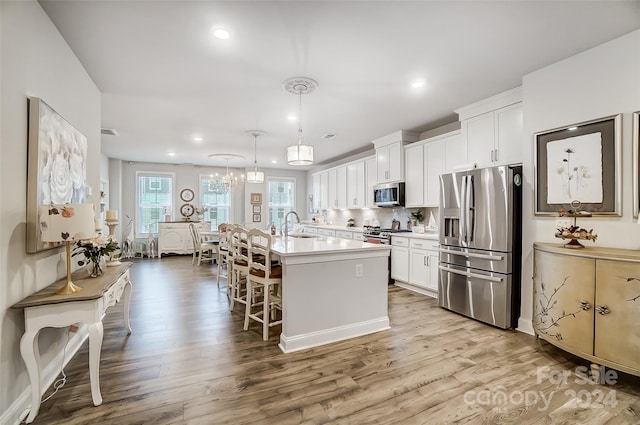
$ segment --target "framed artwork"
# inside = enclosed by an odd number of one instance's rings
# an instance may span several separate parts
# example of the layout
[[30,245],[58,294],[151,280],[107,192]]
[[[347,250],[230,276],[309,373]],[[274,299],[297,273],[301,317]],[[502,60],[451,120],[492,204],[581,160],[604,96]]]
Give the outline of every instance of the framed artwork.
[[187,202],[191,202],[194,198],[194,194],[193,190],[189,189],[183,189],[180,193],[180,197],[183,201]]
[[534,191],[535,215],[557,215],[559,209],[569,209],[572,201],[580,201],[581,209],[594,215],[621,215],[621,114],[611,116],[534,134],[534,176],[535,180]]
[[28,146],[27,207],[27,235],[26,248],[28,253],[34,253],[62,245],[62,243],[45,243],[41,241],[39,226],[39,205],[72,203],[77,204],[85,203],[86,197],[86,180],[87,138],[76,129],[41,99],[36,97],[28,97]]
[[633,210],[634,218],[638,218],[640,214],[640,111],[638,111],[633,113],[632,127],[633,129]]
[[250,203],[253,204],[261,204],[262,202],[262,194],[260,193],[251,193],[250,198]]
[[261,214],[257,213],[259,214],[254,213],[253,216],[253,222],[261,222]]
[[261,205],[253,205],[253,213],[257,213],[260,214],[261,212]]

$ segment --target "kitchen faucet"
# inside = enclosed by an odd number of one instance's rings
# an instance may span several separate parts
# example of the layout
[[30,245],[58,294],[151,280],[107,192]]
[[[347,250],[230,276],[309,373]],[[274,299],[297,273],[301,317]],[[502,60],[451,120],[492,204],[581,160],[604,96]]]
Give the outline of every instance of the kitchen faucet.
[[288,236],[288,221],[289,215],[293,214],[295,217],[298,224],[300,223],[300,219],[298,214],[293,210],[292,210],[287,213],[286,214],[284,220],[284,237],[287,238]]

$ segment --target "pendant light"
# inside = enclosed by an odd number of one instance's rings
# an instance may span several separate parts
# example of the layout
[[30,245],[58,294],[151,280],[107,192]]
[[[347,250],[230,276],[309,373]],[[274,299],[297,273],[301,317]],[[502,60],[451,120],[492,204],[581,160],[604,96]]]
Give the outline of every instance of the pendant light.
[[247,132],[247,133],[251,134],[254,138],[254,168],[252,171],[248,171],[246,181],[248,183],[264,183],[264,172],[258,171],[257,162],[257,137],[265,133],[259,130],[252,130]]
[[302,119],[302,94],[308,94],[314,91],[318,87],[318,83],[314,80],[306,77],[296,77],[284,81],[284,87],[288,92],[299,95],[299,112],[298,121],[299,125],[298,132],[298,140],[297,144],[287,147],[287,160],[289,165],[300,166],[313,164],[313,146],[303,144]]

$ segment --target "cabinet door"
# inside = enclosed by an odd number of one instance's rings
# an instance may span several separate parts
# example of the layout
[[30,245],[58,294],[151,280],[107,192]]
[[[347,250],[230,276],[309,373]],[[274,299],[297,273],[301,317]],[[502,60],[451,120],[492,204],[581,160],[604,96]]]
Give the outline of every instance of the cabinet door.
[[[596,280],[595,313],[595,335],[594,356],[640,370],[640,264],[627,262],[607,260],[596,260]],[[597,310],[606,306],[606,310],[602,314]]]
[[422,287],[427,288],[430,276],[428,262],[428,251],[421,249],[410,248],[410,252],[409,283]]
[[427,264],[429,269],[428,274],[427,288],[433,290],[431,291],[437,292],[438,290],[439,268],[438,270],[439,252],[435,250],[428,250],[427,253],[428,257],[427,260]]
[[409,281],[409,248],[393,246],[391,253],[391,279],[407,282]]
[[[594,331],[594,310],[595,276],[596,268],[594,259],[577,257],[569,255],[560,255],[534,250],[534,307],[533,326],[536,333],[541,338],[551,340],[554,344],[575,354],[582,353],[589,355],[593,355]],[[585,310],[580,306],[588,304],[590,308]]]
[[365,166],[364,161],[347,165],[347,208],[352,209],[361,208],[365,207],[365,190],[366,185],[365,178]]
[[329,208],[329,189],[328,172],[324,172],[320,173],[320,209],[325,210]]
[[312,207],[314,211],[319,211],[321,208],[321,194],[320,196],[321,190],[320,175],[321,174],[317,173],[312,175],[312,187],[313,203]]
[[496,140],[495,147],[494,161],[498,164],[502,165],[522,162],[522,149],[524,132],[523,129],[523,115],[522,104],[518,103],[495,111]]
[[435,207],[439,206],[439,177],[443,170],[443,155],[444,153],[442,140],[424,144],[425,183],[424,181],[424,206],[428,206]]
[[336,208],[343,209],[347,208],[347,166],[342,166],[336,169]]
[[337,169],[332,169],[328,171],[328,198],[329,200],[327,208],[329,209],[333,209],[337,208],[338,203],[337,190]]
[[406,207],[420,207],[424,205],[424,201],[423,197],[425,192],[424,187],[424,149],[422,144],[418,146],[413,146],[405,149],[406,182],[405,183],[405,203]]
[[376,149],[376,155],[377,177],[377,183],[383,183],[389,181],[389,173],[390,151],[389,146],[386,146]]
[[494,133],[494,117],[493,112],[489,112],[469,119],[463,122],[463,130],[467,143],[467,160],[472,163],[476,163],[480,166],[493,165],[493,160],[494,142],[495,138]]
[[374,203],[373,188],[377,182],[377,171],[376,158],[371,158],[365,161],[366,181],[366,192],[365,196],[366,200],[366,207],[371,208],[376,208]]
[[389,145],[389,169],[388,173],[389,177],[388,180],[393,182],[398,181],[404,181],[404,155],[403,144],[400,142]]
[[444,165],[444,173],[449,173],[453,172],[455,167],[459,165],[467,164],[467,147],[466,140],[460,133],[447,139],[443,139],[444,155],[445,160]]

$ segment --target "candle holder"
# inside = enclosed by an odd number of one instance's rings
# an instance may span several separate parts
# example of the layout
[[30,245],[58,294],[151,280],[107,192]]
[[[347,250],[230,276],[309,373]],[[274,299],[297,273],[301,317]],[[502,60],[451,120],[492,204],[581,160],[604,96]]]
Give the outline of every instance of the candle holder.
[[[109,236],[112,240],[117,241],[115,234],[115,230],[119,223],[119,220],[111,220],[107,219],[105,222],[109,229]],[[107,261],[107,266],[116,266],[122,263],[118,260],[120,252],[117,252],[118,257],[111,255],[108,262]]]

